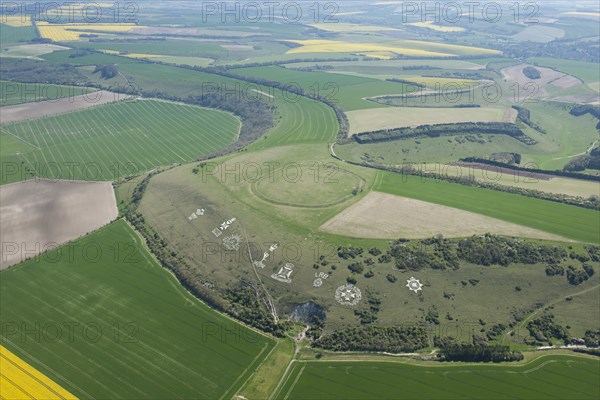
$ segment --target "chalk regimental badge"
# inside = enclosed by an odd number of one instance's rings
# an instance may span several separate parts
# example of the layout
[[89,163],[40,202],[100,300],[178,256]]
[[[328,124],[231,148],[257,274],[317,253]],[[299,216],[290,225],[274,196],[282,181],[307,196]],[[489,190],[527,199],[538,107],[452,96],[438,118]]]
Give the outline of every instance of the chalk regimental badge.
[[346,285],[339,286],[336,291],[335,296],[336,300],[342,305],[349,306],[353,306],[358,304],[362,298],[362,294],[359,288],[353,285],[349,284],[344,284]]
[[422,289],[423,284],[420,283],[420,281],[413,277],[412,277],[408,280],[407,281],[407,285],[406,285],[410,290],[415,292],[416,293]]

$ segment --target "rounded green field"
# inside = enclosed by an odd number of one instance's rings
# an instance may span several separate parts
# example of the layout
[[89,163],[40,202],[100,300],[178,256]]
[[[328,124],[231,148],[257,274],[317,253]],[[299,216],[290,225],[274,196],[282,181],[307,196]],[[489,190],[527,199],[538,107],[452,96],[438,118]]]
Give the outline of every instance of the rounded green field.
[[273,204],[299,207],[314,208],[329,207],[350,200],[365,184],[364,179],[355,174],[332,163],[297,164],[293,162],[276,171],[270,176],[265,176],[252,185],[252,190],[255,195],[265,201]]

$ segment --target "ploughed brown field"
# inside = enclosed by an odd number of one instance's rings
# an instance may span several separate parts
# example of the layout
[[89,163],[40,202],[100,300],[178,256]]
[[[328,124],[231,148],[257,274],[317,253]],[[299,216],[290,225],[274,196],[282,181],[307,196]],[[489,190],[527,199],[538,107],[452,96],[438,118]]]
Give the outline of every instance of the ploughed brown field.
[[115,197],[111,182],[52,181],[51,180],[33,180],[0,186],[0,213],[2,217],[0,228],[0,270],[8,267],[91,232],[116,219],[118,215]]
[[70,112],[84,109],[125,99],[130,95],[120,94],[102,90],[82,95],[72,96],[57,99],[47,100],[36,102],[32,102],[2,107],[2,116],[0,124],[5,124]]

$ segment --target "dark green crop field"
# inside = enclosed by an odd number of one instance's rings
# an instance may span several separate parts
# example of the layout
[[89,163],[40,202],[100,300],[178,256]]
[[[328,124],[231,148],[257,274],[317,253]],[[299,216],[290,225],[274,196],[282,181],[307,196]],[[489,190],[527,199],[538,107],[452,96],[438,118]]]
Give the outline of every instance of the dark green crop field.
[[377,362],[296,362],[276,398],[290,400],[331,400],[438,399],[582,399],[597,399],[600,394],[600,384],[597,378],[600,371],[600,361],[568,356],[546,356],[525,365],[457,365],[423,366]]
[[110,399],[173,398],[204,399],[231,398],[269,351],[274,344],[271,340],[217,313],[185,291],[172,275],[160,267],[144,246],[139,236],[123,221],[118,221],[86,237],[0,273],[2,344],[80,398]]

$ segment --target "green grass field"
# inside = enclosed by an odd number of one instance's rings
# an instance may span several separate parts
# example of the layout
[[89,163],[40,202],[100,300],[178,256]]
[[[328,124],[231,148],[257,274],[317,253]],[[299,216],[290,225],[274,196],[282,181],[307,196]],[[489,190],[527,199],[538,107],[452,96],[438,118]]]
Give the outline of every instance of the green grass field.
[[217,313],[185,291],[172,275],[160,267],[147,250],[141,238],[124,221],[118,221],[88,236],[38,259],[33,259],[0,273],[2,291],[1,299],[2,344],[80,398],[200,398],[204,399],[231,398],[274,345],[273,341]]
[[3,47],[16,44],[27,42],[35,38],[36,36],[34,27],[32,26],[15,27],[4,24],[0,24],[2,32],[0,43]]
[[600,364],[598,360],[568,356],[541,357],[530,363],[523,365],[455,365],[425,366],[409,365],[392,362],[295,362],[286,380],[274,398],[285,400],[331,400],[335,399],[354,400],[414,399],[418,398],[435,399],[462,399],[466,398],[511,399],[596,399],[600,394],[600,386],[597,379],[600,369]]
[[[53,178],[70,178],[90,180],[112,180],[124,175],[132,174],[159,166],[193,161],[199,156],[224,147],[236,140],[240,126],[239,120],[228,113],[191,106],[158,101],[128,101],[91,108],[86,110],[9,125],[1,128],[2,136],[9,136],[31,147],[18,155],[37,176]],[[3,176],[5,182],[20,176]],[[75,165],[72,170],[67,165]]]
[[67,97],[70,97],[88,93],[94,90],[81,87],[48,84],[15,82],[5,81],[0,81],[0,107],[5,106],[37,101],[50,100]]
[[528,62],[536,63],[541,66],[549,67],[574,76],[582,80],[587,84],[598,82],[600,79],[597,72],[597,64],[590,62],[571,60],[567,60],[545,57],[537,57],[528,59]]
[[280,82],[295,87],[300,87],[308,94],[316,94],[336,102],[339,107],[346,111],[367,108],[376,108],[378,104],[362,99],[368,97],[390,94],[403,95],[407,90],[407,85],[391,82],[387,82],[376,79],[340,74],[334,74],[322,72],[316,72],[298,71],[281,67],[255,67],[235,69],[233,72],[240,75],[265,79]]

